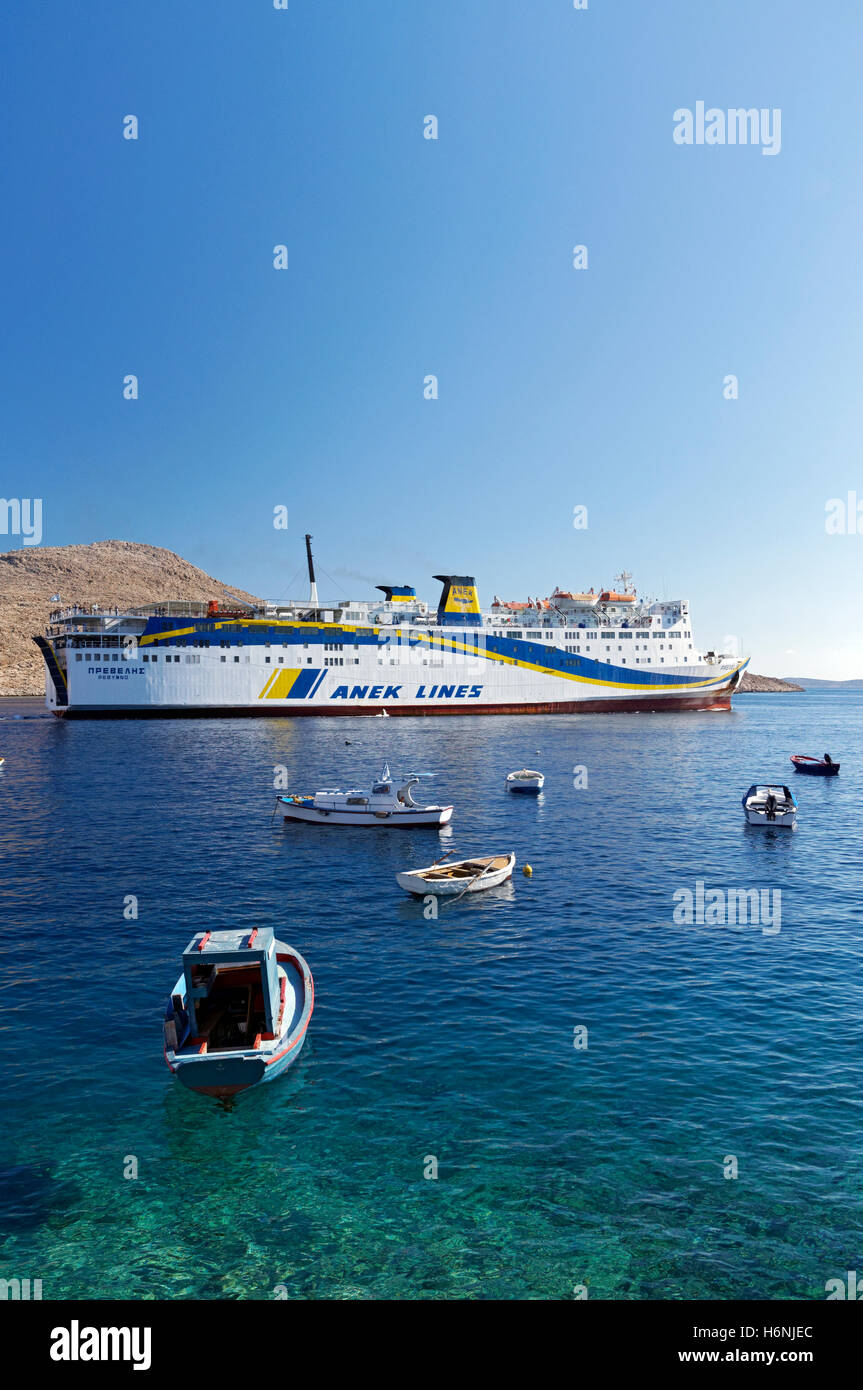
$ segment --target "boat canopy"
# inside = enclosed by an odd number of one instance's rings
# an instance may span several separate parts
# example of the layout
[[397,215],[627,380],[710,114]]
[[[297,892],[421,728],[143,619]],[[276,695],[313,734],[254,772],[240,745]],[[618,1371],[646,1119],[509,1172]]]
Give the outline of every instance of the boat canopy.
[[248,972],[253,1000],[260,989],[267,1031],[276,1032],[280,1007],[280,986],[273,928],[252,928],[244,930],[205,931],[197,933],[183,953],[183,966],[187,999],[194,1008],[195,1001],[208,997],[217,974],[226,971],[237,972],[239,984],[243,973]]
[[787,786],[780,784],[752,784],[743,797],[741,803],[745,806],[748,799],[757,795],[766,797],[772,795],[777,798],[782,797],[790,804],[797,805],[796,799],[793,793]]

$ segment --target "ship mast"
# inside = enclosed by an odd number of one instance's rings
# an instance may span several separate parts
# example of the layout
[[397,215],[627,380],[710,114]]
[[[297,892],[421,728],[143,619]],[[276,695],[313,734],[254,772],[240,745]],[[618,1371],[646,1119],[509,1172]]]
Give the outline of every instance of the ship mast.
[[306,534],[305,539],[310,587],[310,603],[316,610],[319,604],[311,545],[312,535]]

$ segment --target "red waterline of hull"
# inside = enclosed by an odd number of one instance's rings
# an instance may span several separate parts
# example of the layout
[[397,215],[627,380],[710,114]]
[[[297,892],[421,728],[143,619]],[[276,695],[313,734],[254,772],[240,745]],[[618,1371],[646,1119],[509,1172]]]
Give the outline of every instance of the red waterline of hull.
[[[627,697],[590,700],[494,704],[471,708],[418,704],[385,707],[388,717],[417,717],[535,714],[558,714],[640,712],[673,712],[697,710],[731,710],[730,691],[717,694],[673,697]],[[232,707],[150,707],[121,709],[72,708],[52,711],[61,719],[120,718],[327,717],[373,717],[381,713],[384,707],[357,709],[344,706],[283,707],[277,708],[256,705]]]
[[253,1086],[219,1087],[208,1088],[195,1086],[195,1087],[188,1086],[185,1088],[197,1094],[204,1095],[215,1098],[226,1098],[254,1088]]

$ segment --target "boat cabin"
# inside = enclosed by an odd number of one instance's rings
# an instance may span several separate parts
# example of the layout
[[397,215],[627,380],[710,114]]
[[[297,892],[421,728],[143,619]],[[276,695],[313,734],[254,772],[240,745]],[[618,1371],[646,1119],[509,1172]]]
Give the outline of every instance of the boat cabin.
[[397,785],[399,779],[393,779],[386,764],[380,778],[372,784],[371,789],[355,789],[344,791],[337,789],[325,789],[315,793],[312,804],[318,810],[336,811],[349,808],[360,811],[369,809],[372,813],[395,810],[401,807],[413,808],[417,805],[411,794],[411,789],[420,783],[417,775],[406,775],[402,786]]
[[185,984],[185,1000],[174,995],[172,1002],[176,1013],[187,1012],[189,1019],[189,1041],[207,1041],[208,1051],[256,1047],[262,1039],[272,1039],[278,1031],[286,977],[278,966],[273,928],[198,932],[183,954],[183,976]]

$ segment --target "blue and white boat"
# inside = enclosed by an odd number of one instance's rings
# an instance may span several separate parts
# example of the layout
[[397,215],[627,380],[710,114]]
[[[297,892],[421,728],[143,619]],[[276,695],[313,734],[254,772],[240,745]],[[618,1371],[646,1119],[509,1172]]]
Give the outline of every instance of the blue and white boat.
[[776,784],[753,784],[743,796],[742,803],[748,824],[770,828],[777,827],[794,828],[796,824],[798,804],[795,796],[787,786]]
[[164,1011],[165,1059],[170,1070],[190,1089],[209,1096],[228,1097],[258,1084],[274,1080],[296,1061],[302,1048],[314,1005],[314,985],[309,967],[299,952],[275,938],[271,927],[245,930],[198,931],[183,953],[183,970]]

